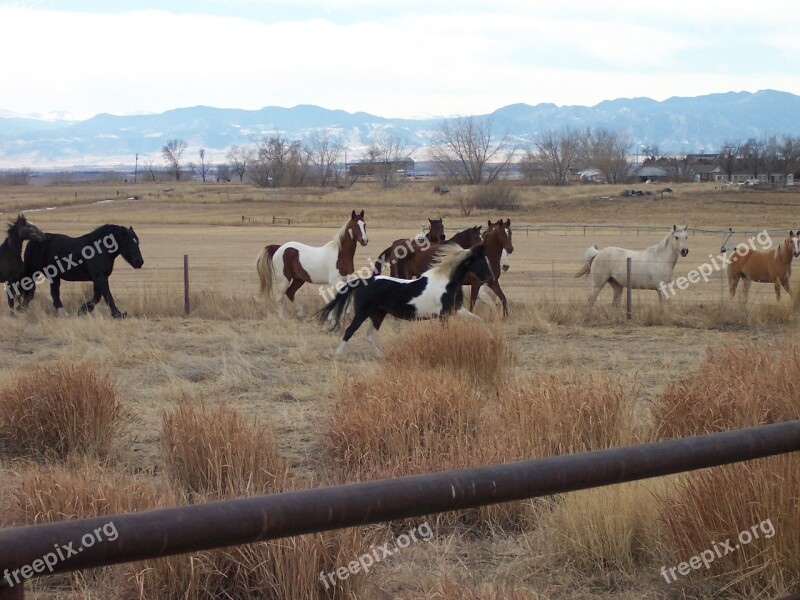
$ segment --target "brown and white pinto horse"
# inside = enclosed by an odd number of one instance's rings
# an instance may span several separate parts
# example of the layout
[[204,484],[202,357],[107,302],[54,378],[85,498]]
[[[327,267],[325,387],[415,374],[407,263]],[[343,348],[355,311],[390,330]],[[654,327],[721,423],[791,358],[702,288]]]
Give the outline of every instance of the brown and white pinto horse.
[[423,239],[415,238],[405,239],[401,238],[396,240],[379,255],[374,267],[375,274],[380,276],[383,265],[388,263],[390,267],[390,275],[396,277],[405,278],[403,274],[398,270],[402,262],[405,257],[421,248],[428,247],[430,244],[444,242],[446,238],[442,218],[434,219],[429,219],[429,229]]
[[789,280],[791,273],[791,263],[793,258],[800,256],[800,229],[797,233],[792,230],[782,244],[773,250],[760,251],[752,249],[744,244],[740,246],[742,253],[738,250],[733,252],[727,268],[727,272],[731,297],[734,297],[739,280],[743,279],[743,296],[746,303],[751,282],[766,283],[773,283],[777,300],[780,301],[780,294],[781,286],[791,295]]
[[273,293],[278,306],[280,318],[284,318],[283,298],[284,294],[294,306],[298,318],[303,316],[302,307],[294,301],[297,290],[305,283],[333,285],[355,272],[354,259],[357,243],[366,246],[368,242],[363,209],[359,214],[353,210],[350,218],[339,230],[330,242],[321,247],[313,247],[297,242],[267,245],[258,255],[256,265],[260,280],[260,293],[265,296]]

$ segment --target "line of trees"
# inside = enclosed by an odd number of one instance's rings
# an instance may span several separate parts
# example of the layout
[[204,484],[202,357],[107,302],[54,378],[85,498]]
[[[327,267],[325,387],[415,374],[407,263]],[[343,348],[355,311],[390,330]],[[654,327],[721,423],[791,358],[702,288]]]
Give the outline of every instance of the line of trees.
[[753,179],[758,179],[761,174],[774,175],[781,175],[785,181],[788,174],[800,172],[800,136],[785,135],[780,137],[773,135],[762,139],[750,138],[745,141],[729,140],[724,143],[715,162],[723,171],[729,182],[735,173],[749,173]]

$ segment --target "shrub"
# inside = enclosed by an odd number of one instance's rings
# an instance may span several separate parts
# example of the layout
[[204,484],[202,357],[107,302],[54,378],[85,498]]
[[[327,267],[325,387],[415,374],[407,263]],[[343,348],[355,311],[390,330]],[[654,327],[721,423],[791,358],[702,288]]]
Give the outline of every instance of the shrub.
[[65,361],[58,361],[49,365],[30,368],[16,374],[0,393],[0,439],[11,454],[19,456],[42,456],[63,460],[74,453],[102,459],[108,458],[129,417],[118,396],[116,387],[109,375],[90,363],[84,362],[75,364]]
[[498,181],[485,185],[477,186],[473,196],[475,207],[482,210],[513,211],[518,211],[520,208],[520,195],[518,191],[511,183],[503,181]]

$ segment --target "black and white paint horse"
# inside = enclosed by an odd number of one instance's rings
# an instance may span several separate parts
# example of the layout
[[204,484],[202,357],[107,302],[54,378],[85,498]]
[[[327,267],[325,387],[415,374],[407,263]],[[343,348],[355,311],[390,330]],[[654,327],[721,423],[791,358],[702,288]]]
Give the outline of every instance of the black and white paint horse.
[[335,330],[341,322],[345,308],[352,297],[355,314],[334,355],[341,355],[350,339],[366,319],[371,321],[366,336],[377,356],[382,355],[372,335],[380,328],[387,314],[405,320],[438,318],[453,314],[478,318],[463,307],[462,283],[467,274],[471,273],[480,281],[490,283],[494,278],[482,243],[469,249],[463,249],[454,244],[441,249],[432,267],[415,280],[406,280],[383,276],[374,276],[367,278],[354,278],[339,284],[336,295],[318,314],[320,322],[333,321]]

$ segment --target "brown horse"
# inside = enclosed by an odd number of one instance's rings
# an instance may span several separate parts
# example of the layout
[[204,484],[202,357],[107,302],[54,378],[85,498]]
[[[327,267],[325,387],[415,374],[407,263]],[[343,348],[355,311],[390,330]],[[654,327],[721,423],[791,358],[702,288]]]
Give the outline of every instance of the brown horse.
[[766,283],[773,283],[777,300],[780,301],[780,292],[781,286],[791,295],[789,280],[791,273],[791,263],[793,258],[800,256],[800,229],[797,233],[792,230],[782,244],[773,250],[760,251],[752,249],[743,244],[734,251],[727,268],[730,293],[734,298],[739,279],[743,279],[743,296],[746,303],[751,282]]
[[274,297],[278,305],[280,318],[284,318],[283,298],[284,294],[294,306],[298,318],[303,316],[302,307],[294,302],[296,292],[305,283],[334,285],[355,271],[354,256],[358,243],[366,247],[368,240],[364,218],[364,210],[357,214],[353,209],[350,218],[337,232],[331,241],[321,247],[313,247],[297,242],[267,245],[258,255],[256,265],[260,281],[260,292],[265,296],[273,292],[273,279],[277,282]]
[[[483,240],[486,250],[486,255],[495,277],[491,282],[486,284],[498,297],[502,304],[504,318],[508,316],[507,298],[499,285],[499,279],[503,271],[508,269],[503,267],[501,262],[503,250],[510,255],[513,251],[511,224],[510,218],[505,221],[501,219],[494,223],[488,221],[488,229],[483,235]],[[464,285],[471,285],[470,300],[470,310],[473,310],[481,287],[484,283],[467,276],[464,281]]]
[[474,226],[461,231],[445,242],[441,243],[430,244],[427,248],[419,248],[401,260],[397,260],[396,272],[393,276],[403,279],[411,279],[419,277],[430,268],[437,253],[451,245],[457,245],[464,249],[468,249],[481,243],[481,226]]
[[374,274],[380,275],[383,265],[388,262],[390,269],[390,275],[396,277],[405,278],[398,270],[399,263],[409,254],[413,253],[423,247],[429,246],[430,244],[444,242],[446,238],[442,218],[434,219],[429,219],[429,228],[423,239],[417,237],[408,239],[397,239],[379,255],[374,267]]

